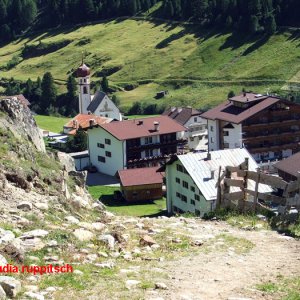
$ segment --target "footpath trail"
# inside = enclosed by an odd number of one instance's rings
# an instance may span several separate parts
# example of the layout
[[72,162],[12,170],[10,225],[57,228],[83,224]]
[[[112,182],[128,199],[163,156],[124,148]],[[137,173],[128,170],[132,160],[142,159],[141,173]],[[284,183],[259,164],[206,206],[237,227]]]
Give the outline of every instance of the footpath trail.
[[[263,230],[259,231],[248,231],[235,228],[222,222],[217,223],[212,226],[203,225],[193,230],[192,234],[198,235],[198,238],[205,237],[210,233],[212,229],[221,233],[238,238],[241,244],[247,240],[253,243],[253,247],[249,252],[241,253],[236,253],[236,245],[229,243],[229,247],[222,251],[219,251],[218,242],[207,251],[194,256],[192,255],[175,261],[169,262],[164,266],[165,272],[169,274],[168,290],[158,295],[164,299],[194,299],[192,300],[227,299],[233,300],[242,299],[277,299],[275,294],[271,296],[256,289],[257,284],[265,283],[269,281],[278,281],[279,278],[290,278],[300,275],[300,242],[292,238],[280,235],[276,232]],[[219,245],[225,242],[220,239]]]

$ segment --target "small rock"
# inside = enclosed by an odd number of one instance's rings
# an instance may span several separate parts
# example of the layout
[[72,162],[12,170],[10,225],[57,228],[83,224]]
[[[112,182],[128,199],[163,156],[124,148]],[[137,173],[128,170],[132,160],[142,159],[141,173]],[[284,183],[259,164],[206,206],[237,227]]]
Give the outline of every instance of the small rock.
[[53,247],[53,248],[58,246],[58,242],[56,240],[52,240],[48,242],[47,245],[49,247]]
[[35,203],[34,206],[38,209],[42,211],[46,211],[50,208],[49,207],[47,203],[39,202],[37,203]]
[[126,288],[129,290],[136,287],[141,283],[141,281],[135,280],[127,280],[125,283]]
[[0,284],[3,289],[8,297],[14,298],[21,290],[21,282],[12,277],[6,276],[0,276]]
[[97,223],[92,223],[92,226],[95,231],[99,231],[99,232],[103,231],[106,227],[106,225],[100,222],[95,222]]
[[43,249],[45,247],[45,243],[39,238],[33,238],[31,239],[26,239],[22,241],[21,242],[21,246],[24,248],[25,252],[33,251],[37,251]]
[[8,230],[3,230],[5,229],[0,228],[0,245],[2,244],[6,244],[14,240],[15,238],[15,237],[14,233]]
[[24,294],[27,298],[37,300],[43,300],[45,299],[43,295],[41,294],[36,293],[32,292],[25,292]]
[[65,219],[68,223],[73,224],[78,224],[80,221],[76,218],[73,216],[68,216],[66,217],[65,218]]
[[203,241],[201,240],[196,240],[192,242],[192,245],[195,246],[202,246],[203,245]]
[[148,235],[144,235],[140,240],[140,245],[145,246],[151,246],[155,244],[157,244],[154,240],[153,238]]
[[99,240],[103,242],[107,245],[110,250],[114,250],[115,243],[115,239],[112,235],[106,234],[108,235],[104,235],[100,236]]
[[83,272],[79,270],[74,270],[73,274],[79,275],[83,275]]
[[0,266],[4,266],[8,264],[8,263],[5,257],[0,254]]
[[86,259],[91,262],[94,262],[98,257],[98,255],[96,254],[90,254],[86,256]]
[[40,229],[35,229],[37,230],[28,231],[30,232],[26,232],[19,238],[22,239],[26,239],[39,238],[47,236],[49,233],[48,231]]
[[98,252],[98,255],[106,258],[108,257],[108,254],[104,252]]
[[37,276],[32,275],[32,276],[27,277],[27,280],[31,282],[37,282],[39,279],[39,277]]
[[164,283],[157,282],[156,284],[155,282],[155,289],[161,289],[166,290],[167,289],[167,285]]
[[90,241],[94,236],[94,234],[90,231],[83,229],[76,229],[73,233],[78,240],[81,241]]
[[34,292],[38,292],[39,289],[38,286],[32,285],[27,285],[23,287],[28,291]]
[[17,205],[18,210],[19,209],[25,211],[31,211],[32,209],[32,203],[25,201],[22,202]]
[[104,263],[96,263],[95,266],[101,268],[107,268],[111,269],[114,268],[115,264],[114,262],[106,262]]
[[51,293],[55,292],[57,289],[56,287],[49,287],[45,289],[46,292]]

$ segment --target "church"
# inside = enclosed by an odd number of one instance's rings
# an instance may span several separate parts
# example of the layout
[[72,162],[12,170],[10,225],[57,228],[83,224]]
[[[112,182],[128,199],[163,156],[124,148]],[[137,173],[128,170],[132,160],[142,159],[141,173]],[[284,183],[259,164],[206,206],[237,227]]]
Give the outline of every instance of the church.
[[96,116],[109,118],[120,121],[122,120],[122,116],[117,106],[113,102],[105,93],[101,91],[97,91],[95,95],[91,95],[90,82],[90,76],[91,72],[89,67],[82,61],[82,63],[79,67],[76,72],[76,77],[78,78],[79,90],[79,114],[92,114]]

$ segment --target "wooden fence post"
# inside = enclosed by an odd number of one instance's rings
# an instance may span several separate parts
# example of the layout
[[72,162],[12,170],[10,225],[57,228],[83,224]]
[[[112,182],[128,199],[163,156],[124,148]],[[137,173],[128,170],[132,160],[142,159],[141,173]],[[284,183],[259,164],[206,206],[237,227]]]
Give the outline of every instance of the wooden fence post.
[[259,186],[260,178],[261,171],[260,168],[257,168],[258,175],[257,178],[255,185],[255,189],[254,202],[254,211],[256,214],[257,209],[258,195],[258,190]]
[[220,209],[221,205],[221,166],[219,166],[218,178],[217,187],[217,198],[216,209]]
[[242,203],[242,210],[244,213],[245,209],[245,206],[247,197],[247,193],[246,190],[248,186],[247,177],[247,172],[249,168],[249,159],[247,156],[245,159],[245,165],[244,170],[246,171],[245,174],[243,181],[244,179],[244,190],[243,188],[244,195]]

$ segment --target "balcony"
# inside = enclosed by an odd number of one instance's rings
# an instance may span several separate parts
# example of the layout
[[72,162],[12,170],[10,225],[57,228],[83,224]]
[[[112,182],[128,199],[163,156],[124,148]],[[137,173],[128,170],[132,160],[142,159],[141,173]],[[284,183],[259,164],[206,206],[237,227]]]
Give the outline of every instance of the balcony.
[[282,127],[282,124],[287,125],[300,124],[300,115],[299,117],[291,118],[287,118],[285,117],[268,120],[261,121],[257,120],[256,122],[254,121],[248,122],[243,124],[243,128],[244,130],[248,130],[253,128],[257,128],[274,126],[281,125]]
[[252,153],[259,153],[263,152],[274,151],[272,152],[278,151],[292,149],[296,149],[300,150],[300,143],[298,142],[295,142],[291,143],[280,143],[276,145],[266,145],[260,146],[256,144],[257,145],[249,145],[245,144],[245,148],[251,152]]
[[295,130],[289,129],[291,130],[277,130],[269,131],[268,133],[260,132],[259,134],[257,133],[246,132],[243,136],[243,141],[246,142],[248,141],[272,139],[279,137],[299,136],[300,136],[300,130]]
[[157,143],[148,144],[140,145],[128,146],[127,149],[131,151],[142,151],[146,149],[152,149],[161,148],[166,146],[179,145],[184,145],[187,141],[184,139],[179,139],[177,140],[164,141]]

